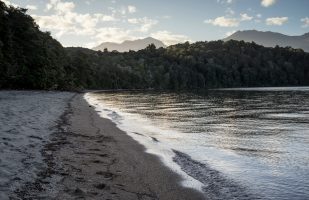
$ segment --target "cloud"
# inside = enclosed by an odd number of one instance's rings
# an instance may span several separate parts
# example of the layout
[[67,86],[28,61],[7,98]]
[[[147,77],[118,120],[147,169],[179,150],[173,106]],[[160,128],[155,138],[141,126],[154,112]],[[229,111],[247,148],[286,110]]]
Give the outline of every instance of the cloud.
[[240,23],[241,22],[246,21],[250,21],[254,18],[251,16],[250,16],[246,13],[241,13],[239,18],[233,18],[225,16],[221,16],[214,19],[212,19],[204,20],[204,23],[209,24],[211,24],[215,26],[226,27],[238,27]]
[[75,8],[75,4],[72,2],[63,2],[60,0],[50,0],[50,4],[49,2],[46,6],[46,9],[49,10],[53,9],[59,13],[60,13],[73,12],[71,11]]
[[112,15],[107,15],[99,14],[95,14],[95,16],[97,16],[101,21],[106,22],[118,21],[118,19],[117,19]]
[[123,7],[119,9],[118,12],[123,15],[126,15],[127,11],[127,8],[125,7]]
[[176,34],[174,34],[168,31],[164,30],[165,31],[158,31],[154,33],[151,34],[151,38],[152,37],[162,41],[163,43],[167,45],[171,45],[188,41],[191,42],[190,38],[184,35]]
[[84,45],[85,47],[90,49],[95,47],[99,45],[95,42],[90,42],[88,43],[87,43]]
[[106,27],[98,29],[98,33],[92,38],[95,39],[101,43],[102,42],[114,42],[118,43],[123,41],[126,40],[131,40],[138,39],[135,37],[131,35],[132,31],[130,30],[126,30],[122,28],[112,27]]
[[[76,6],[74,1],[54,0],[49,0],[46,6],[47,13],[44,15],[32,15],[38,25],[45,31],[50,31],[58,39],[63,42],[62,39],[71,38],[77,41],[69,44],[77,43],[80,46],[92,47],[102,42],[117,42],[119,43],[125,40],[130,40],[137,39],[137,37],[149,32],[151,28],[159,22],[158,20],[147,18],[149,17],[133,18],[126,18],[125,14],[136,12],[136,7],[121,7],[117,9],[113,7],[108,7],[108,14],[102,13],[80,13],[76,11]],[[124,23],[130,24],[130,28],[124,28]],[[80,44],[83,40],[85,44]],[[78,39],[83,37],[82,41]]]
[[100,13],[88,14],[90,13],[81,14],[74,11],[76,5],[72,2],[63,2],[60,0],[50,0],[45,9],[53,13],[49,15],[32,15],[38,25],[42,28],[49,31],[53,32],[57,38],[59,38],[64,35],[74,35],[81,36],[79,35],[89,36],[97,34],[97,25],[99,22],[116,21],[115,17],[112,15],[105,15]]
[[280,26],[287,22],[288,21],[288,17],[276,17],[272,18],[267,18],[266,20],[266,24],[269,25],[273,25]]
[[303,18],[299,21],[303,22],[302,28],[303,27],[304,28],[309,27],[309,18],[307,17]]
[[244,13],[239,15],[241,16],[241,19],[239,20],[244,21],[249,21],[253,19],[253,17],[248,15],[249,14]]
[[226,27],[235,27],[239,26],[239,20],[235,18],[228,18],[224,16],[220,16],[222,17],[218,17],[214,19],[209,19],[204,21],[204,23],[211,24],[215,26]]
[[1,0],[8,6],[20,7],[19,6],[19,5],[11,2],[10,0]]
[[128,8],[128,12],[131,13],[135,13],[137,10],[135,6],[129,5]]
[[226,13],[232,15],[236,14],[234,13],[236,12],[232,9],[231,8],[227,8],[225,12]]
[[233,3],[234,0],[217,0],[217,3],[224,4],[229,4]]
[[128,21],[129,23],[134,24],[139,24],[141,26],[140,29],[141,32],[148,32],[152,27],[158,23],[158,21],[157,20],[153,20],[146,17],[142,18],[129,18]]
[[37,6],[33,5],[28,5],[27,4],[26,9],[31,10],[37,10]]
[[274,5],[276,2],[276,0],[262,0],[261,3],[262,6],[264,7],[268,7]]

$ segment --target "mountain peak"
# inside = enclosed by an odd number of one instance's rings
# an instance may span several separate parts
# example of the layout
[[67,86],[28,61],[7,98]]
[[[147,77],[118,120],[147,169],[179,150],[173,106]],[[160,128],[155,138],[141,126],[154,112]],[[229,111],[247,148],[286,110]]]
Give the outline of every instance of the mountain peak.
[[116,51],[122,52],[126,52],[131,50],[136,51],[146,48],[148,45],[153,44],[158,48],[162,47],[166,47],[166,45],[161,41],[151,37],[147,37],[145,38],[134,40],[126,40],[121,43],[119,43],[105,42],[96,47],[93,48],[93,50],[99,50],[103,51],[106,47],[109,51],[117,50]]
[[233,40],[238,40],[238,41],[242,40],[246,42],[252,42],[252,41],[258,44],[262,45],[266,47],[274,47],[277,45],[283,47],[290,46],[294,48],[300,48],[307,52],[309,52],[309,33],[305,33],[304,35],[298,36],[290,36],[275,32],[267,31],[247,30],[243,30],[245,31],[238,31],[226,38],[222,40],[224,41]]

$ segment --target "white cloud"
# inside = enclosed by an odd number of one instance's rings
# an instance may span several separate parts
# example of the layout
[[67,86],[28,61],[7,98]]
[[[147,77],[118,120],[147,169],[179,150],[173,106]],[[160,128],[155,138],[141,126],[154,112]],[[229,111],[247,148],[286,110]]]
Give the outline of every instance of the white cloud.
[[121,7],[123,8],[119,9],[119,13],[122,13],[120,14],[125,15],[127,13],[127,9],[125,7]]
[[33,10],[37,10],[37,6],[33,5],[28,5],[27,4],[26,9]]
[[[68,44],[67,40],[63,41],[66,38],[72,38],[73,43],[69,42],[71,47],[75,43],[80,46],[92,47],[102,42],[117,42],[119,43],[125,40],[133,40],[149,32],[152,27],[158,23],[158,21],[147,17],[137,18],[126,18],[125,14],[132,12],[136,12],[136,8],[122,7],[119,9],[112,7],[108,7],[108,14],[98,13],[80,13],[76,11],[74,1],[56,0],[50,0],[46,6],[46,10],[49,13],[45,15],[32,15],[38,25],[45,31],[49,31],[58,39],[66,44]],[[130,28],[123,28],[124,23],[130,23]],[[80,41],[79,38],[83,38]]]
[[98,40],[100,43],[103,42],[114,42],[118,43],[123,41],[126,40],[130,40],[137,39],[136,37],[132,36],[131,31],[120,28],[114,27],[106,27],[98,29],[98,33],[94,36],[94,39]]
[[253,17],[248,15],[249,14],[244,13],[239,15],[241,16],[241,19],[239,20],[244,21],[249,21],[253,19]]
[[46,6],[46,10],[44,11],[47,11],[51,9],[52,7],[52,5],[51,4],[47,4]]
[[118,21],[118,19],[117,19],[112,15],[102,15],[101,18],[102,21],[107,22],[114,21]]
[[226,13],[232,15],[236,14],[234,13],[236,12],[232,9],[231,8],[227,8],[225,12]]
[[139,24],[141,26],[140,29],[141,32],[148,32],[152,27],[158,23],[158,21],[157,20],[153,20],[146,17],[142,18],[129,18],[128,21],[129,23],[134,24]]
[[50,15],[42,16],[36,15],[32,15],[32,16],[40,27],[46,30],[53,32],[57,38],[61,38],[60,37],[65,34],[72,35],[80,35],[89,36],[97,34],[97,25],[99,22],[114,21],[118,20],[112,15],[105,15],[100,13],[88,14],[90,13],[81,14],[74,11],[76,5],[72,2],[63,2],[60,0],[50,0],[50,2],[46,5],[46,9],[53,13]]
[[307,17],[303,18],[299,21],[303,22],[302,28],[303,27],[304,28],[309,27],[309,18]]
[[72,2],[63,2],[60,0],[50,0],[50,2],[46,5],[46,9],[49,10],[53,9],[59,13],[60,13],[73,12],[71,11],[75,8],[75,4]]
[[261,3],[262,6],[264,7],[268,7],[275,4],[276,2],[276,0],[262,0]]
[[99,45],[98,43],[94,42],[88,42],[90,43],[86,43],[84,46],[87,48],[91,49]]
[[287,22],[288,21],[288,17],[276,17],[272,18],[267,18],[266,20],[266,24],[269,25],[273,25],[280,26]]
[[204,23],[211,24],[215,26],[226,27],[238,27],[240,23],[240,22],[247,21],[251,21],[253,18],[253,16],[250,16],[246,13],[241,13],[239,18],[234,18],[225,16],[221,16],[214,19],[212,19],[204,20]]
[[255,16],[258,18],[261,18],[262,16],[263,15],[259,13]]
[[152,33],[151,36],[152,37],[162,41],[163,43],[167,45],[171,45],[188,41],[191,42],[190,38],[184,35],[176,34],[174,34],[168,31],[157,31],[159,32]]
[[230,36],[236,32],[236,30],[232,30],[232,31],[225,32],[227,33],[225,34],[227,37]]
[[128,8],[128,12],[131,13],[135,13],[137,10],[135,6],[129,5]]
[[[114,17],[116,16],[112,15],[106,15],[98,13],[96,13],[91,16],[95,18],[99,21],[108,22],[118,21],[120,20]],[[89,13],[88,15],[90,15]]]
[[140,19],[134,18],[130,18],[129,17],[128,22],[132,24],[136,24],[140,23]]
[[1,0],[8,6],[20,7],[19,6],[19,5],[11,2],[10,0]]
[[10,1],[8,0],[1,0],[7,5],[11,4],[10,3]]
[[96,30],[95,29],[97,24],[101,17],[88,14],[67,13],[63,15],[38,16],[34,15],[34,18],[41,28],[55,31],[57,36],[60,37],[64,34],[85,35],[90,35],[95,34]]
[[233,0],[217,0],[217,3],[224,4],[229,4],[233,3]]
[[239,20],[235,18],[228,18],[224,16],[220,16],[222,17],[218,17],[214,19],[205,20],[204,23],[211,24],[216,26],[227,27],[237,27],[239,24]]

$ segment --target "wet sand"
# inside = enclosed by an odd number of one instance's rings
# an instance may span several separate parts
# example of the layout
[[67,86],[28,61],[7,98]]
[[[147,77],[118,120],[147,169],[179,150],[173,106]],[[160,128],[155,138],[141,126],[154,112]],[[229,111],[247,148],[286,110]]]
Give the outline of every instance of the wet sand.
[[42,151],[43,156],[47,166],[37,177],[37,180],[16,191],[17,197],[24,199],[42,198],[49,199],[116,199],[133,200],[164,199],[169,200],[178,199],[191,200],[205,199],[201,193],[193,189],[185,188],[180,185],[181,178],[163,164],[156,156],[146,153],[144,147],[136,142],[124,132],[118,129],[110,120],[101,118],[94,110],[83,98],[83,94],[77,94],[70,102],[67,110],[61,117],[58,127],[58,131],[52,135],[51,142],[46,145]]

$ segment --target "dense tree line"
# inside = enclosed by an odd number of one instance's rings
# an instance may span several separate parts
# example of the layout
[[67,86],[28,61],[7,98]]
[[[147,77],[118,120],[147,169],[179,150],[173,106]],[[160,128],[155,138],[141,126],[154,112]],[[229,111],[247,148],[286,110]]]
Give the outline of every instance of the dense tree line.
[[0,75],[0,88],[9,88],[46,89],[48,88],[53,89],[62,88],[67,84],[68,64],[65,50],[61,45],[61,44],[52,38],[49,33],[45,33],[40,31],[38,26],[30,16],[26,14],[26,9],[10,7],[7,7],[4,3],[0,1]]
[[27,89],[80,89],[84,88],[93,89],[183,89],[227,87],[276,86],[290,86],[309,85],[309,54],[302,50],[285,47],[266,48],[257,44],[234,41],[225,42],[221,41],[186,43],[158,49],[153,45],[137,52],[133,51],[123,53],[104,51],[94,51],[82,48],[63,48],[60,43],[51,37],[49,33],[41,32],[38,26],[30,16],[26,14],[26,9],[9,7],[0,1],[0,88]]
[[136,52],[132,51],[126,53],[93,51],[81,48],[68,48],[67,51],[71,61],[73,61],[73,66],[80,70],[75,76],[77,81],[84,87],[88,88],[121,89],[131,89],[136,88],[145,89],[149,88],[160,89],[184,89],[226,87],[280,86],[290,86],[309,85],[309,54],[302,51],[293,49],[289,47],[283,48],[278,47],[272,48],[266,48],[257,44],[234,41],[222,42],[224,41],[215,41],[211,42],[199,42],[191,44],[187,43],[174,45],[165,49],[163,48],[156,49],[152,44],[145,49]]

